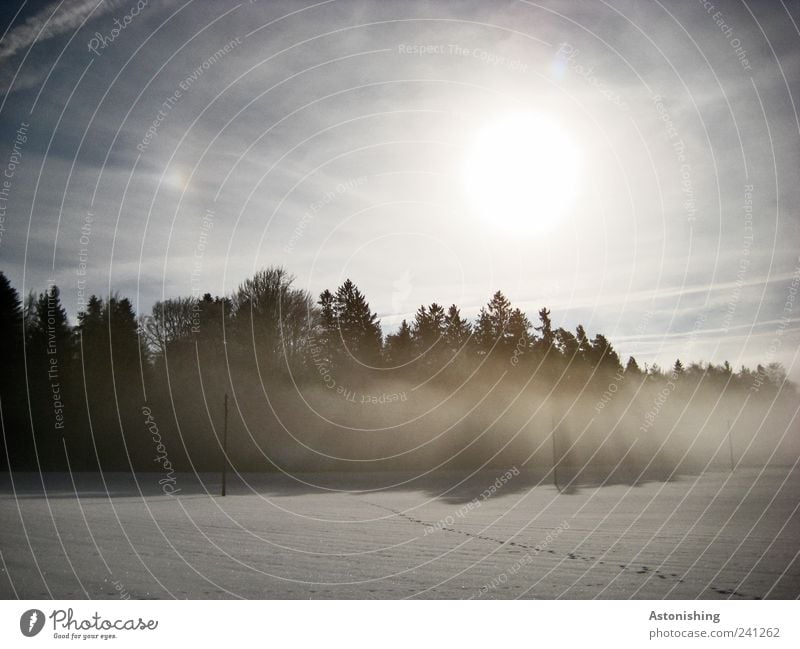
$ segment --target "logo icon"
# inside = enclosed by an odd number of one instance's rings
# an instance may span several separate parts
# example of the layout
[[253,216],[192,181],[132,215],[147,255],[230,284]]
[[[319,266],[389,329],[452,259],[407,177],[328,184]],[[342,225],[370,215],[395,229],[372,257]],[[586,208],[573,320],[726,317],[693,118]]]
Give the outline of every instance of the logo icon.
[[44,613],[40,610],[36,609],[30,609],[22,614],[20,621],[20,629],[23,635],[27,637],[32,637],[38,634],[43,628],[45,621]]

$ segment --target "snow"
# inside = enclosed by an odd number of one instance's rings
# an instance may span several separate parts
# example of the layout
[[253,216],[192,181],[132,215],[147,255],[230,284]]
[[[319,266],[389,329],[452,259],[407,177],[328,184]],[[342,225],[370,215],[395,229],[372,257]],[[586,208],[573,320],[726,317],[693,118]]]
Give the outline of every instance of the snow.
[[541,475],[523,471],[499,485],[488,499],[480,496],[506,473],[502,468],[471,475],[448,472],[417,479],[412,475],[266,474],[229,477],[228,497],[219,497],[219,475],[176,475],[177,496],[164,495],[159,484],[162,474],[46,474],[16,474],[0,478],[0,594],[5,598],[560,598],[797,598],[800,593],[800,470],[772,467],[680,476],[669,482],[575,486],[561,494]]

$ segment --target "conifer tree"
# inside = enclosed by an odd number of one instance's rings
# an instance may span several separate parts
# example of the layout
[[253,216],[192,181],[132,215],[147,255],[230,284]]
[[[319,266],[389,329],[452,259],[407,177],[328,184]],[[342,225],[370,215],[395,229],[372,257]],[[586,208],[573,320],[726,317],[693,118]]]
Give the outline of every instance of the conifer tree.
[[334,297],[333,306],[338,332],[347,354],[359,362],[370,363],[375,362],[379,356],[382,342],[382,335],[376,313],[372,312],[365,297],[351,280],[347,279],[338,289]]
[[456,353],[464,347],[469,339],[472,331],[470,323],[460,315],[460,311],[454,303],[449,308],[444,323],[444,340],[447,350],[452,354]]
[[399,329],[396,333],[388,335],[386,341],[386,355],[390,363],[394,365],[402,365],[412,360],[414,356],[414,345],[412,335],[412,330],[405,318],[401,324]]
[[641,375],[642,373],[635,358],[633,356],[629,356],[625,369],[625,374],[633,376],[636,375]]

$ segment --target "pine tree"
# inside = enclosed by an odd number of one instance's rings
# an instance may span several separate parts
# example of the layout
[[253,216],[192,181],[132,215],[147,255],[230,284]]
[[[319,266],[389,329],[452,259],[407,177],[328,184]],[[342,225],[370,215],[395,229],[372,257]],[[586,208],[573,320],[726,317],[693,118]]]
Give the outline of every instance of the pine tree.
[[23,337],[23,310],[19,295],[2,272],[0,272],[0,358],[3,364],[3,370],[0,374],[0,400],[6,444],[2,444],[0,437],[0,467],[6,467],[8,457],[14,469],[29,465],[30,456],[29,437],[26,424],[27,420],[23,403],[24,394]]
[[445,333],[445,324],[446,318],[444,310],[441,306],[436,303],[432,303],[427,309],[424,305],[420,306],[415,315],[414,321],[411,327],[412,335],[416,347],[419,353],[431,353],[443,337]]
[[488,304],[480,310],[475,331],[476,342],[480,353],[484,354],[489,353],[498,342],[502,346],[510,322],[512,310],[510,301],[505,297],[501,291],[497,291],[492,297]]
[[60,290],[54,285],[45,292],[39,295],[35,309],[34,351],[57,359],[63,368],[69,363],[72,357],[72,330],[69,324],[66,311],[60,301]]
[[335,364],[341,350],[341,342],[338,329],[334,304],[335,300],[334,295],[326,288],[320,295],[317,304],[319,308],[318,324],[315,328],[314,341],[310,349],[314,363],[329,367]]
[[138,376],[147,360],[147,352],[139,335],[139,326],[133,306],[128,298],[120,298],[114,293],[106,304],[105,318],[108,324],[110,335],[110,351],[114,365],[115,376],[123,375]]
[[505,333],[505,342],[506,346],[515,348],[519,355],[525,353],[531,345],[531,337],[530,332],[532,324],[525,314],[518,308],[516,308],[511,312]]
[[469,340],[472,330],[471,324],[460,316],[460,310],[453,303],[449,308],[444,323],[444,340],[446,348],[451,354],[455,354],[462,350]]
[[577,338],[569,330],[559,327],[555,332],[555,337],[558,350],[568,362],[575,362],[579,357],[579,346]]
[[374,363],[380,355],[382,340],[380,325],[376,313],[371,312],[370,307],[364,296],[349,278],[337,289],[333,304],[337,328],[347,354],[358,361],[366,363]]
[[23,314],[22,305],[18,293],[9,282],[4,273],[0,272],[0,356],[3,360],[4,366],[0,385],[6,385],[6,382],[17,382],[21,380],[22,336],[22,324]]
[[552,348],[555,342],[555,336],[552,327],[550,316],[551,311],[544,307],[538,311],[540,325],[536,326],[535,330],[540,332],[540,338],[537,345],[545,352],[546,352]]
[[592,342],[592,352],[591,357],[593,366],[610,370],[611,371],[617,371],[621,366],[619,356],[605,336],[601,334],[596,334]]
[[197,340],[205,344],[211,344],[219,351],[226,336],[231,334],[227,330],[229,326],[232,307],[230,298],[217,296],[213,297],[210,293],[205,293],[197,305],[200,310],[192,320],[192,333]]
[[402,365],[411,361],[414,356],[414,345],[412,337],[412,330],[405,318],[401,324],[399,329],[396,333],[388,335],[386,341],[386,355],[389,361],[395,365]]
[[633,376],[636,375],[641,375],[642,373],[635,358],[630,355],[625,368],[625,374]]
[[578,351],[580,356],[583,360],[588,362],[591,361],[592,353],[592,347],[585,330],[583,326],[579,324],[576,329],[576,339],[578,343]]

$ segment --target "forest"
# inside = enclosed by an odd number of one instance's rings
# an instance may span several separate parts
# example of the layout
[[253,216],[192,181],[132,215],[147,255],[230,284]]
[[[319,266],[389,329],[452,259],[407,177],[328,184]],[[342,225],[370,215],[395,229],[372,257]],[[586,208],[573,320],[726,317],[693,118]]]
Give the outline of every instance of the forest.
[[[748,464],[777,464],[800,454],[797,425],[793,418],[798,392],[779,363],[737,368],[677,359],[671,367],[642,366],[632,356],[623,361],[605,335],[556,327],[547,308],[540,308],[534,321],[497,290],[472,322],[455,305],[425,304],[395,332],[385,335],[366,297],[351,280],[316,297],[294,286],[293,276],[281,267],[268,267],[246,280],[229,296],[176,297],[155,303],[150,313],[137,315],[130,300],[119,295],[91,296],[73,324],[69,320],[56,285],[23,297],[0,272],[0,344],[5,372],[0,379],[3,467],[18,471],[152,471],[165,473],[165,485],[180,471],[217,471],[227,459],[234,471],[342,471],[474,469],[487,466],[510,466],[562,471],[589,481],[667,479],[677,473]],[[223,452],[223,433],[227,425],[227,452]]]

